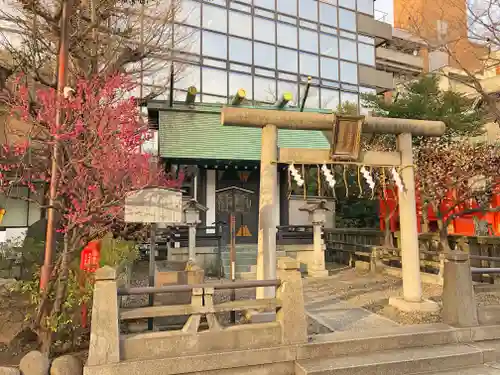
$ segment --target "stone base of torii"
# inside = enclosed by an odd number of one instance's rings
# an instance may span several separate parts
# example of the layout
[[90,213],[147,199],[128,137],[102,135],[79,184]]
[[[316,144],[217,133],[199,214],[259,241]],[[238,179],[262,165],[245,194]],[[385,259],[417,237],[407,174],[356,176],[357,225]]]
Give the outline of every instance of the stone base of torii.
[[[221,114],[221,123],[225,126],[257,127],[262,129],[260,181],[258,249],[257,264],[257,279],[276,279],[276,230],[278,219],[275,208],[277,204],[278,194],[276,181],[278,177],[277,164],[323,164],[333,160],[337,148],[343,152],[342,157],[347,161],[345,151],[357,149],[354,153],[357,163],[368,166],[402,166],[401,177],[405,184],[406,192],[399,192],[399,199],[403,288],[403,298],[390,300],[390,304],[403,311],[436,311],[440,308],[433,302],[423,300],[422,293],[415,194],[415,183],[413,165],[412,136],[442,136],[445,130],[445,123],[438,121],[432,121],[356,116],[338,116],[332,113],[323,113],[301,112],[291,110],[263,109],[236,107],[224,107]],[[336,133],[331,150],[291,149],[278,149],[278,129],[313,130]],[[355,134],[356,128],[361,129],[363,133],[393,134],[397,136],[397,150],[393,152],[359,152],[359,134]],[[274,288],[258,288],[257,298],[273,297]],[[344,130],[339,136],[338,128]]]

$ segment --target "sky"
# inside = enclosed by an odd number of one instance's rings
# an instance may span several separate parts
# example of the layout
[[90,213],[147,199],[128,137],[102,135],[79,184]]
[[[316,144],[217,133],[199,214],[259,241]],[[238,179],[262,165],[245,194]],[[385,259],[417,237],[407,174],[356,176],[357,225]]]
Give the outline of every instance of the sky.
[[387,13],[386,19],[384,21],[389,23],[393,26],[393,0],[375,0],[375,18],[378,19],[383,16],[383,13]]

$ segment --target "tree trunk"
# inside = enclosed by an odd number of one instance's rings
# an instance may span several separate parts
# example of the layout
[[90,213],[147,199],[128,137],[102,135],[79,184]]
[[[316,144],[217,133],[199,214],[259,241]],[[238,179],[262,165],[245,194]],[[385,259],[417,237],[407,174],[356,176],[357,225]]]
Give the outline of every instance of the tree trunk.
[[65,299],[69,268],[69,237],[67,231],[64,235],[64,245],[61,262],[61,268],[59,274],[58,282],[57,287],[53,309],[53,314],[60,314],[62,311],[62,306]]
[[390,229],[390,216],[386,216],[384,220],[385,222],[384,241],[384,246],[389,247],[394,247],[394,243],[392,233]]
[[[58,317],[62,312],[62,307],[66,298],[66,294],[69,268],[69,248],[68,243],[69,238],[68,233],[65,233],[64,238],[64,246],[60,262],[60,268],[54,283],[57,281],[57,286],[55,294],[55,300],[49,315],[48,316],[50,322],[53,317]],[[50,353],[51,345],[52,347],[53,332],[50,327],[44,327],[41,339],[41,351],[45,353]]]
[[451,251],[451,249],[449,245],[448,236],[448,229],[442,219],[438,219],[439,236],[439,240],[442,252],[447,252]]

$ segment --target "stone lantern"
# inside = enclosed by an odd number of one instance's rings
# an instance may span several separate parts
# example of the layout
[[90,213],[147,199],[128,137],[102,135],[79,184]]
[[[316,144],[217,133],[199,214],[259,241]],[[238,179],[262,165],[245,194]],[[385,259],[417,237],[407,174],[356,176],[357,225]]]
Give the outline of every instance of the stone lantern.
[[199,203],[195,199],[191,199],[184,204],[183,209],[185,216],[185,221],[189,228],[188,237],[188,254],[189,262],[196,263],[196,229],[197,225],[201,222],[200,217],[200,212],[205,212],[209,209],[207,207]]
[[315,277],[324,277],[328,276],[328,272],[325,267],[325,260],[324,255],[325,245],[322,236],[322,229],[326,220],[326,213],[331,210],[326,205],[326,200],[309,202],[298,210],[303,211],[307,211],[309,214],[309,219],[313,226],[313,259],[308,264],[308,275]]

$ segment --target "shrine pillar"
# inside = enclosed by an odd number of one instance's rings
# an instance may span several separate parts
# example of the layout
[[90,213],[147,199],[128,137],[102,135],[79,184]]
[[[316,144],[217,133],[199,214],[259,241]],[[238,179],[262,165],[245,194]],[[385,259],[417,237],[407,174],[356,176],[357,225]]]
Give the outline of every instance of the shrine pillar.
[[[278,222],[278,214],[277,210],[278,194],[277,182],[278,176],[277,170],[278,150],[278,130],[276,125],[269,124],[262,127],[261,152],[260,186],[259,207],[259,223],[258,242],[257,265],[257,280],[276,279],[276,233]],[[273,298],[275,295],[275,288],[257,288],[257,298]]]
[[397,136],[397,150],[400,152],[402,169],[400,173],[405,189],[398,189],[400,231],[401,239],[400,239],[403,287],[403,298],[391,298],[389,302],[392,305],[403,311],[439,311],[439,306],[431,301],[423,300],[422,295],[422,287],[420,269],[420,261],[416,204],[415,178],[413,166],[412,133],[402,133]]

